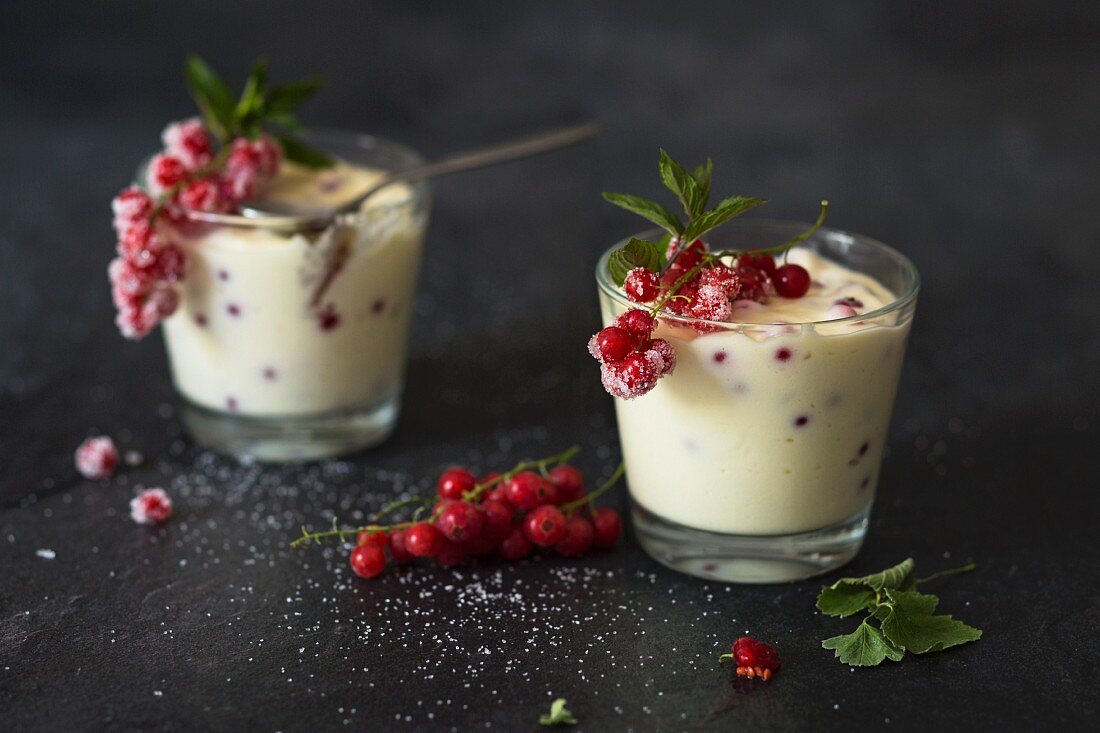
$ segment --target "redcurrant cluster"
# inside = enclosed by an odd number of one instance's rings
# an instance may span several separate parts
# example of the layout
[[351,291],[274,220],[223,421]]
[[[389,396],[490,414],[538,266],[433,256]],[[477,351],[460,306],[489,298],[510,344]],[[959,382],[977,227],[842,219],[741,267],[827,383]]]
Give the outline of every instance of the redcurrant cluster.
[[811,283],[810,275],[805,268],[796,264],[788,264],[777,266],[773,257],[767,253],[756,254],[748,253],[737,258],[736,267],[742,282],[742,293],[741,297],[761,302],[774,295],[793,299],[803,297],[807,292]]
[[750,679],[757,678],[767,681],[780,669],[780,658],[775,649],[766,643],[757,640],[751,637],[745,636],[739,638],[734,642],[730,653],[721,655],[718,659],[732,659],[736,665],[736,674]]
[[429,518],[388,525],[372,525],[355,530],[338,530],[305,534],[291,545],[297,546],[328,537],[340,537],[355,531],[357,541],[348,558],[352,569],[359,577],[372,578],[382,573],[389,562],[405,564],[420,558],[431,559],[443,567],[453,567],[473,558],[498,557],[509,562],[523,559],[540,547],[570,558],[594,548],[611,548],[622,535],[622,521],[615,509],[594,507],[593,501],[615,483],[622,470],[592,494],[586,494],[582,472],[559,457],[521,464],[506,474],[491,474],[478,480],[468,469],[457,467],[446,470],[438,479],[436,498],[424,502],[431,505]]
[[114,226],[118,236],[117,256],[108,268],[114,302],[118,311],[116,322],[123,335],[133,339],[144,337],[164,318],[172,314],[178,306],[178,296],[172,285],[185,277],[188,257],[178,243],[178,231],[186,222],[186,210],[212,213],[232,211],[243,201],[256,196],[264,184],[276,175],[282,160],[282,150],[273,138],[263,134],[254,140],[242,137],[235,138],[215,155],[207,129],[199,119],[190,119],[168,125],[162,135],[165,150],[151,159],[147,167],[145,189],[134,185],[124,190],[113,200]]
[[631,309],[620,315],[612,325],[601,330],[590,339],[588,348],[593,357],[600,362],[602,382],[609,394],[628,400],[645,394],[655,386],[659,378],[672,372],[675,368],[676,358],[675,352],[669,342],[660,338],[651,338],[657,322],[649,312],[639,309]]

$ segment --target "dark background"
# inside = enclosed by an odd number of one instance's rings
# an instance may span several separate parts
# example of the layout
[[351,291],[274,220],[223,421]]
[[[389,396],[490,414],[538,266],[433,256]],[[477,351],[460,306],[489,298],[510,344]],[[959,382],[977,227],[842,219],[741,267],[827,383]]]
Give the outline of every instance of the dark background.
[[[583,730],[780,729],[1082,729],[1097,714],[1097,475],[1100,470],[1099,218],[1100,14],[1094,3],[391,3],[360,2],[2,3],[0,13],[0,726],[7,729],[530,730],[553,696],[567,696]],[[453,461],[489,469],[582,442],[582,467],[597,479],[618,461],[611,404],[582,345],[598,324],[592,268],[598,252],[640,224],[598,199],[605,188],[657,195],[657,146],[688,162],[714,157],[718,192],[769,196],[768,216],[811,219],[821,198],[831,199],[830,223],[890,242],[914,259],[925,279],[868,546],[850,568],[857,575],[913,555],[924,572],[976,560],[979,571],[938,585],[943,609],[986,630],[982,641],[943,654],[851,671],[817,643],[851,626],[813,613],[817,581],[762,588],[705,583],[664,571],[629,540],[612,554],[445,572],[419,568],[368,583],[350,579],[342,550],[287,550],[298,525],[356,520],[397,491],[428,488],[432,475]],[[556,155],[439,181],[415,325],[405,411],[389,444],[343,462],[276,468],[241,465],[196,449],[181,436],[159,337],[134,345],[116,335],[104,269],[113,247],[108,204],[168,121],[192,114],[179,69],[186,52],[197,51],[238,84],[252,58],[268,54],[276,80],[322,73],[329,85],[302,115],[314,125],[375,131],[435,154],[562,122],[596,118],[605,130],[597,141]],[[762,689],[742,690],[714,658],[745,630],[776,644],[785,662],[782,676]],[[77,479],[70,453],[86,434],[103,431],[148,456],[145,465],[102,484]],[[154,531],[130,523],[125,507],[136,485],[165,484],[177,500],[173,522]]]

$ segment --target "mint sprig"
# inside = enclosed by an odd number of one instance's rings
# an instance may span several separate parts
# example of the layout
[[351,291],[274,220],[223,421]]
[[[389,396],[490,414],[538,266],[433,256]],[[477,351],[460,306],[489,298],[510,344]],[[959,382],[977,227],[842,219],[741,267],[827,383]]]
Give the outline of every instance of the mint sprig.
[[324,82],[316,78],[275,86],[269,86],[266,60],[261,59],[253,64],[240,96],[235,98],[227,84],[207,63],[197,56],[191,55],[185,63],[185,76],[189,90],[197,105],[207,127],[223,145],[237,137],[258,138],[262,132],[268,132],[278,140],[287,159],[314,168],[332,166],[332,159],[308,146],[293,134],[304,129],[292,110],[314,94]]
[[821,643],[824,648],[833,650],[842,663],[854,666],[874,666],[885,660],[900,661],[906,652],[917,654],[940,651],[949,647],[980,639],[981,631],[949,616],[934,614],[940,600],[934,595],[917,592],[914,588],[941,576],[973,570],[975,565],[971,564],[921,579],[913,578],[914,561],[910,558],[890,568],[867,576],[843,578],[822,590],[817,600],[817,608],[829,616],[846,617],[866,611],[866,615],[853,633],[828,638]]
[[566,707],[567,701],[563,698],[558,698],[551,703],[550,712],[540,716],[539,723],[546,726],[563,725],[574,725],[578,723],[577,719],[573,715]]

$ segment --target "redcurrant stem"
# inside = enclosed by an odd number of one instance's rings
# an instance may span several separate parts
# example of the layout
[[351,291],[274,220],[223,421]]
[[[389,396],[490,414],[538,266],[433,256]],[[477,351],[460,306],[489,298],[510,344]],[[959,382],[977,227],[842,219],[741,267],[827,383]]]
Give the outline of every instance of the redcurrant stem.
[[463,494],[463,501],[470,501],[475,500],[491,488],[519,473],[526,470],[537,469],[544,472],[548,465],[561,465],[581,451],[580,445],[574,445],[561,453],[541,459],[517,463],[511,470],[485,482],[476,484],[474,488]]
[[914,584],[919,584],[928,582],[942,577],[969,572],[975,570],[978,566],[973,562],[959,567],[937,572],[924,578],[914,579]]
[[734,655],[731,653],[725,653],[718,656],[718,661],[721,662],[727,659],[733,659]]
[[625,472],[625,464],[621,460],[618,466],[610,478],[596,490],[586,496],[571,502],[565,504],[560,507],[562,512],[568,512],[587,504],[591,507],[595,499],[608,491],[615,485]]

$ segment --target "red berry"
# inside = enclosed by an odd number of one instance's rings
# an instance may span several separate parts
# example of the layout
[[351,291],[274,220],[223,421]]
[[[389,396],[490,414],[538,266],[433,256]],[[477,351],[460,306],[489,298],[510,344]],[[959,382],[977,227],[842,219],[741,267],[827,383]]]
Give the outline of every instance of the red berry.
[[[646,358],[656,364],[658,356],[661,363],[658,371],[660,375],[672,373],[676,364],[676,352],[669,342],[663,339],[658,338],[650,341],[645,350]],[[655,356],[649,352],[655,352]]]
[[187,185],[179,192],[179,203],[188,210],[203,212],[216,212],[222,210],[221,188],[217,181],[210,179],[195,180]]
[[606,549],[617,543],[623,532],[622,521],[618,513],[613,509],[605,507],[597,510],[592,520],[595,532],[594,544],[597,548]]
[[372,543],[356,546],[352,551],[349,560],[353,572],[361,578],[373,578],[382,573],[386,564],[386,556],[382,549]]
[[484,519],[480,511],[470,503],[458,501],[453,501],[445,503],[436,520],[436,524],[438,528],[446,538],[454,542],[459,542],[472,539],[480,533],[484,525]]
[[407,549],[406,542],[408,531],[398,529],[390,532],[389,537],[389,544],[390,554],[394,561],[402,564],[410,562],[414,560],[415,556]]
[[541,504],[539,492],[540,486],[543,480],[541,476],[531,471],[524,471],[512,477],[509,481],[504,483],[508,501],[513,507],[526,511],[534,509]]
[[635,339],[623,329],[612,326],[601,330],[591,340],[589,346],[590,353],[600,362],[618,362],[633,350]]
[[636,340],[648,339],[657,324],[649,312],[641,309],[631,309],[620,315],[613,325],[625,331]]
[[151,488],[143,491],[130,501],[131,517],[137,523],[150,525],[163,523],[171,516],[173,507],[171,499],[162,488]]
[[573,515],[567,521],[567,533],[563,539],[554,544],[554,548],[561,556],[572,557],[583,553],[593,546],[595,532],[592,522],[583,516]]
[[187,177],[188,173],[187,169],[179,159],[170,155],[161,154],[154,157],[150,162],[148,170],[148,181],[150,189],[155,193],[160,194],[180,183]]
[[521,559],[528,556],[533,550],[533,545],[526,535],[522,527],[514,527],[500,545],[499,552],[500,556],[506,560],[513,561]]
[[765,271],[750,265],[743,264],[739,261],[737,271],[741,281],[740,298],[763,302],[774,290],[774,286],[770,277]]
[[375,531],[365,530],[358,533],[356,545],[372,544],[384,550],[389,544],[389,537],[385,531]]
[[643,394],[651,389],[659,374],[659,369],[642,353],[635,352],[629,355],[622,363],[621,377],[629,390],[633,393]]
[[136,186],[132,186],[120,192],[112,202],[112,208],[114,216],[114,227],[120,235],[134,222],[141,219],[147,219],[153,212],[155,205],[150,196],[144,191]]
[[492,539],[483,532],[459,543],[464,552],[468,555],[474,557],[479,557],[491,554],[496,550],[499,544],[499,540]]
[[549,472],[550,480],[558,487],[558,501],[562,503],[576,500],[584,493],[584,478],[582,472],[570,465],[559,465]]
[[[501,482],[489,490],[483,495],[485,501],[496,501],[510,507],[511,503],[507,493],[507,482]],[[485,479],[483,479],[478,483],[483,483]]]
[[453,542],[444,537],[440,537],[440,544],[438,550],[435,555],[436,560],[442,567],[447,568],[453,567],[464,562],[468,559],[468,553],[459,543]]
[[81,475],[89,479],[97,479],[106,478],[112,475],[117,467],[119,454],[111,438],[107,436],[98,436],[86,440],[77,449],[74,456],[75,465]]
[[774,277],[776,270],[776,265],[774,259],[771,255],[764,253],[749,253],[740,257],[737,261],[739,266],[742,264],[762,271],[770,277]]
[[745,636],[736,640],[732,647],[732,653],[734,660],[738,667],[746,667],[774,672],[780,668],[780,661],[778,653],[768,644],[758,641],[751,637]]
[[434,526],[426,522],[420,522],[409,528],[405,537],[405,547],[411,555],[418,557],[434,557],[437,553],[444,538]]
[[567,521],[564,514],[556,506],[545,505],[537,508],[527,515],[524,524],[524,528],[528,539],[536,545],[543,547],[550,547],[563,539],[568,531]]
[[718,263],[702,270],[700,274],[700,288],[707,286],[715,287],[721,290],[728,299],[736,298],[740,289],[740,278],[735,270],[721,263]]
[[212,155],[209,136],[205,127],[200,119],[195,118],[169,124],[162,133],[162,140],[168,153],[181,161],[189,170],[193,170],[210,162]]
[[623,284],[624,292],[630,300],[643,303],[655,300],[659,291],[659,279],[656,273],[641,267],[633,268],[628,274]]
[[774,284],[779,295],[786,298],[799,298],[804,296],[810,287],[810,276],[806,269],[796,264],[786,264],[777,269],[774,278]]
[[674,254],[678,245],[674,240],[670,242],[667,254],[668,259],[673,262],[675,266],[686,272],[702,262],[707,247],[701,240],[697,239],[689,245],[677,256]]
[[464,468],[456,467],[444,472],[440,477],[437,484],[437,494],[444,499],[462,500],[465,493],[473,490],[477,482],[473,474]]
[[482,535],[494,542],[501,542],[511,532],[514,511],[511,507],[501,502],[493,500],[485,500],[480,507],[484,520]]

